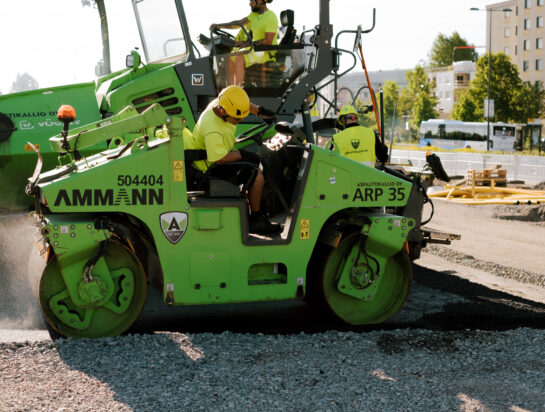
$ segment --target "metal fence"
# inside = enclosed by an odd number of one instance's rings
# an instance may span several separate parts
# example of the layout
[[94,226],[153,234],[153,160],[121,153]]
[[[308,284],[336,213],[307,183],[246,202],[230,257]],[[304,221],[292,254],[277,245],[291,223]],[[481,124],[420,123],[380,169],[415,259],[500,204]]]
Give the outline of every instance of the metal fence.
[[[513,155],[501,155],[455,152],[435,152],[440,158],[444,168],[447,173],[452,176],[465,176],[467,170],[481,170],[494,168],[498,165],[507,171],[507,180],[519,180],[529,183],[537,183],[545,181],[545,157]],[[410,160],[414,166],[421,167],[426,163],[424,151],[393,149],[391,163],[405,163]]]

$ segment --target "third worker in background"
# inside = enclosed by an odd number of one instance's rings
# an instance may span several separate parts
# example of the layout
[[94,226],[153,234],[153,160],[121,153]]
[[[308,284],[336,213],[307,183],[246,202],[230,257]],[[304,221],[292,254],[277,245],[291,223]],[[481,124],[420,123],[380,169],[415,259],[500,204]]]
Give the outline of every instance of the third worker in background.
[[385,164],[388,160],[388,149],[382,142],[379,137],[372,129],[359,125],[357,110],[352,106],[348,105],[341,109],[339,113],[338,122],[343,130],[333,135],[333,140],[337,148],[342,155],[359,162],[374,167],[376,159]]

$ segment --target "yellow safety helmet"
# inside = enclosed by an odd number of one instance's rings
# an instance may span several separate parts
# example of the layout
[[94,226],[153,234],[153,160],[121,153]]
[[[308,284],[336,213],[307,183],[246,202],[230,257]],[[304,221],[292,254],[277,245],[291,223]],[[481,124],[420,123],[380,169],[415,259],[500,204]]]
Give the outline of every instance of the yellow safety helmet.
[[357,117],[358,113],[357,111],[353,106],[349,105],[345,105],[340,111],[338,116],[337,123],[342,126],[341,119],[342,117],[347,115],[350,114],[355,114]]
[[240,86],[231,85],[221,91],[218,98],[218,104],[224,109],[228,116],[235,118],[244,118],[249,115],[250,103],[248,95]]
[[351,114],[355,114],[357,117],[358,113],[354,107],[350,105],[347,105],[343,107],[339,113],[339,118],[346,115]]

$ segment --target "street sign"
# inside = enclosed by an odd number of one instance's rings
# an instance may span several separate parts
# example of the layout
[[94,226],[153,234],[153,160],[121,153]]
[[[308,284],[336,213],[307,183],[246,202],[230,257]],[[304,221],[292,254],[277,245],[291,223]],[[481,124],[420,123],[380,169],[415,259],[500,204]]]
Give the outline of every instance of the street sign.
[[[485,118],[490,117],[490,118],[494,117],[494,99],[490,99],[490,100],[485,99],[484,102],[484,116]],[[488,102],[490,102],[490,107],[488,107]]]

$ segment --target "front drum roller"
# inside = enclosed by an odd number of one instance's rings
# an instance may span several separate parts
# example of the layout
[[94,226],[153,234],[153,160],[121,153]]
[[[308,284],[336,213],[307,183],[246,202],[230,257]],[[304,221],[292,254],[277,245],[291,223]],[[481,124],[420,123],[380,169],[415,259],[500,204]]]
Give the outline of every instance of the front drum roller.
[[361,300],[340,292],[337,287],[345,262],[356,243],[360,241],[360,233],[354,233],[349,235],[340,242],[337,248],[333,249],[323,265],[320,284],[322,296],[330,310],[339,318],[346,323],[353,325],[375,324],[384,322],[396,314],[403,305],[410,291],[412,279],[412,265],[405,249],[390,257],[376,282],[380,282],[371,300]]
[[[140,314],[145,304],[147,292],[147,284],[145,272],[138,258],[126,247],[114,240],[110,240],[104,251],[103,256],[110,271],[114,285],[114,292],[107,302],[92,308],[84,308],[76,306],[70,298],[56,258],[52,257],[48,262],[41,279],[39,293],[40,304],[45,318],[51,328],[63,336],[77,338],[96,338],[119,335],[126,331],[135,321]],[[68,324],[72,320],[79,322],[83,320],[89,325],[84,328],[73,328]],[[54,309],[65,312],[58,316],[54,313]],[[71,314],[67,319],[66,313]]]

